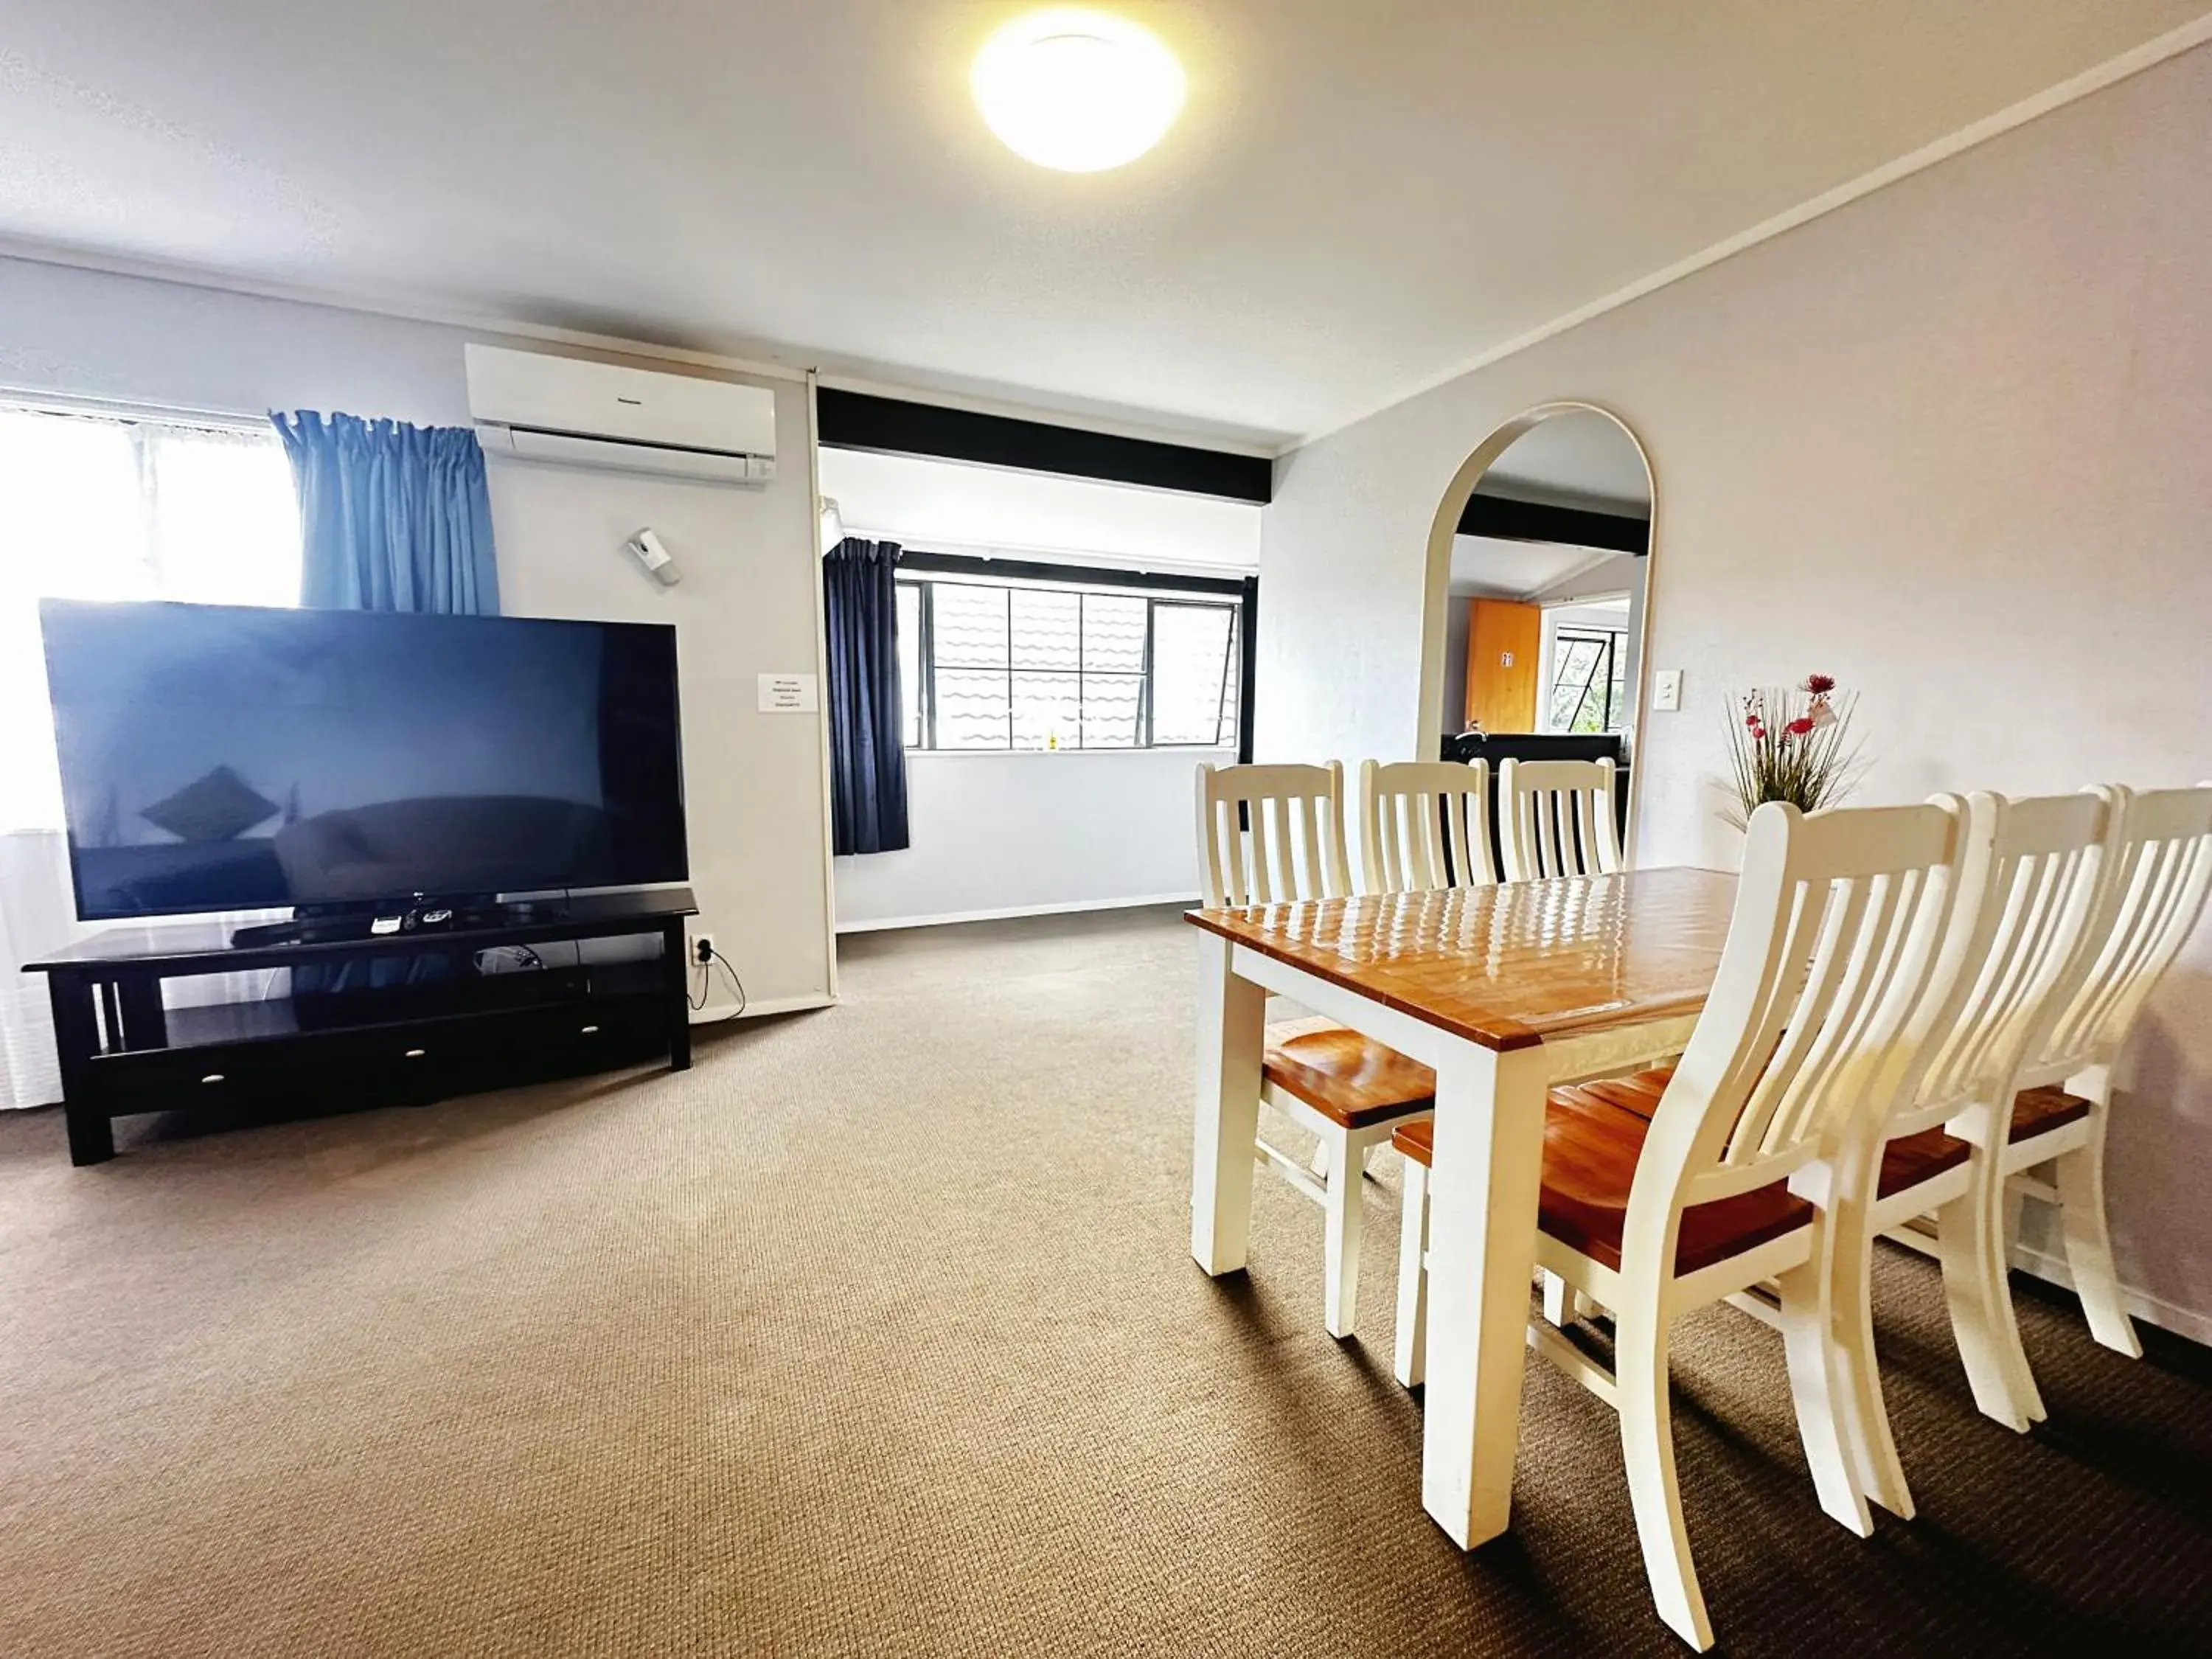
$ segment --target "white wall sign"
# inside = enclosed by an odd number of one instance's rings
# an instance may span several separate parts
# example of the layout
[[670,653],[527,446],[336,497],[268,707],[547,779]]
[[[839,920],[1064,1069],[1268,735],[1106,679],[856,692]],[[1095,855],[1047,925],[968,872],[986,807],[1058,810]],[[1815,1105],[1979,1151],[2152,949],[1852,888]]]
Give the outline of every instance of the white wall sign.
[[817,676],[811,674],[782,675],[764,673],[758,676],[758,710],[763,713],[817,713],[819,706]]

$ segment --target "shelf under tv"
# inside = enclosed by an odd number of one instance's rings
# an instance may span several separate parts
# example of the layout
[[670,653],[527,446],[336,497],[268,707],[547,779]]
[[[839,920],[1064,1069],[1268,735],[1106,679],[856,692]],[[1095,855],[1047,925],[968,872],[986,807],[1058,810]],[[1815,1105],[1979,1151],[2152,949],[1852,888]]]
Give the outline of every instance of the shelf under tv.
[[[49,975],[72,1162],[92,1164],[113,1156],[113,1117],[175,1110],[294,1114],[381,1103],[419,1103],[476,1090],[623,1065],[662,1052],[677,1070],[690,1058],[684,921],[697,909],[687,889],[578,896],[558,907],[511,914],[500,924],[367,939],[232,945],[226,930],[204,923],[112,929],[26,969]],[[272,968],[331,969],[393,959],[444,965],[428,980],[373,989],[164,1007],[164,980]],[[534,967],[495,973],[480,971],[483,952],[514,950]],[[586,950],[621,940],[643,941],[598,961]]]

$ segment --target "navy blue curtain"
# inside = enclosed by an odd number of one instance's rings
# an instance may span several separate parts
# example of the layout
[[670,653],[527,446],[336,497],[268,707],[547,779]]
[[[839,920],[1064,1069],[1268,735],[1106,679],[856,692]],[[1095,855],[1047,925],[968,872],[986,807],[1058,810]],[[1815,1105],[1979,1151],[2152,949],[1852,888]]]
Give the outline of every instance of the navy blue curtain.
[[833,849],[839,855],[902,849],[909,845],[896,628],[896,572],[902,549],[896,544],[848,538],[823,558],[829,675],[828,703],[832,774]]
[[287,449],[297,483],[303,530],[303,605],[388,611],[497,615],[500,608],[491,519],[482,449],[473,431],[465,428],[421,428],[390,421],[300,411],[270,417]]

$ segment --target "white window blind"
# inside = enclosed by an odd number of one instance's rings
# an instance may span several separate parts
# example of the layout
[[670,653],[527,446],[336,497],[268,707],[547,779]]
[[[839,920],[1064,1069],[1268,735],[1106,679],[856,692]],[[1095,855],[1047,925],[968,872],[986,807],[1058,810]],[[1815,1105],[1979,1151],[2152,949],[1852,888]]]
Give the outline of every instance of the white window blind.
[[301,570],[300,523],[289,466],[276,434],[0,407],[0,830],[59,828],[61,810],[38,614],[40,599],[150,599],[282,605],[297,604]]

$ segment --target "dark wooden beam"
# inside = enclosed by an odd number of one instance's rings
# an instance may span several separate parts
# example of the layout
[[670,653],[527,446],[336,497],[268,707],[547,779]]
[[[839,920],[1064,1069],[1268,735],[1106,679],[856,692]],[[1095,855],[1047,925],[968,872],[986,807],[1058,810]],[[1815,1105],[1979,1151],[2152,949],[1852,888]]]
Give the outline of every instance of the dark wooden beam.
[[1649,549],[1648,518],[1521,501],[1479,492],[1471,496],[1460,520],[1458,533],[1510,540],[1552,543],[1603,549],[1643,556]]
[[823,387],[817,400],[819,441],[826,447],[921,456],[1183,492],[1262,504],[1272,499],[1272,460],[1198,447],[1130,438],[1034,421]]

